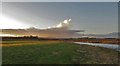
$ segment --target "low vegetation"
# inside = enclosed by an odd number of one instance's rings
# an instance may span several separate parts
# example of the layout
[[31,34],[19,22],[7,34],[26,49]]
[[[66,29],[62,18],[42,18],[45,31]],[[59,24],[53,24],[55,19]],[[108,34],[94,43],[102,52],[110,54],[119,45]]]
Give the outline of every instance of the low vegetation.
[[23,44],[20,46],[10,46],[2,47],[2,63],[5,64],[118,64],[118,52],[111,49],[109,49],[98,47],[91,46],[85,45],[78,45],[73,43],[58,41],[4,41],[3,44]]

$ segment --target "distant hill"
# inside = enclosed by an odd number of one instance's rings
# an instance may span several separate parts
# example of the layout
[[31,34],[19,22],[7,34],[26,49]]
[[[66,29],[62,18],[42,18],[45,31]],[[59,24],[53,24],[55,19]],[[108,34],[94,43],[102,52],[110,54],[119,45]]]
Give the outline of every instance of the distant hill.
[[91,34],[85,35],[89,37],[90,37],[103,38],[118,38],[118,34],[119,36],[120,34],[119,32],[112,32],[114,33],[104,34]]

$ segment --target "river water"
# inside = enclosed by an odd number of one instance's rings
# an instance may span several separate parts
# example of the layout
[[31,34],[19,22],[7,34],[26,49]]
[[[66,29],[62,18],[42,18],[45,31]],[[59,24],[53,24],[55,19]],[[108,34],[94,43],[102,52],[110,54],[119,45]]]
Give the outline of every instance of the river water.
[[113,49],[117,51],[120,51],[120,45],[111,44],[107,44],[97,43],[91,43],[79,42],[75,42],[73,43],[80,44],[89,45],[93,46],[97,46],[107,48]]

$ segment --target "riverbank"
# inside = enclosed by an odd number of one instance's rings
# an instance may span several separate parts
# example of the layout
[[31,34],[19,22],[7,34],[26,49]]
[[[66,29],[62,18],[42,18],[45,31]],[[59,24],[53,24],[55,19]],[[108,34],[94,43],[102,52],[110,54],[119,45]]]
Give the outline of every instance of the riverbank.
[[114,38],[82,38],[80,39],[75,39],[71,41],[76,42],[81,42],[92,43],[96,43],[109,44],[117,44],[118,46],[120,39]]

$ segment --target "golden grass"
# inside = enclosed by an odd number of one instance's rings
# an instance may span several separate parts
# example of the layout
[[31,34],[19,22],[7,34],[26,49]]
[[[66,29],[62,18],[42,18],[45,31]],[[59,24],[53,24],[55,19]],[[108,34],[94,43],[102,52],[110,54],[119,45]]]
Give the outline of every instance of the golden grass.
[[5,43],[5,42],[1,44],[0,43],[0,47],[6,47],[13,46],[17,46],[30,45],[43,44],[48,44],[61,42],[63,41],[14,41],[13,43],[9,42],[11,43]]

